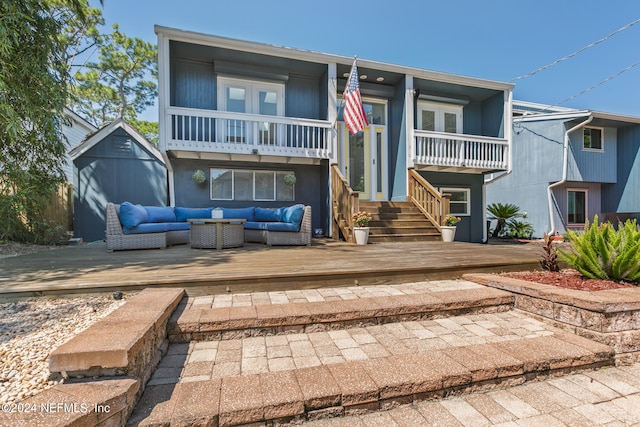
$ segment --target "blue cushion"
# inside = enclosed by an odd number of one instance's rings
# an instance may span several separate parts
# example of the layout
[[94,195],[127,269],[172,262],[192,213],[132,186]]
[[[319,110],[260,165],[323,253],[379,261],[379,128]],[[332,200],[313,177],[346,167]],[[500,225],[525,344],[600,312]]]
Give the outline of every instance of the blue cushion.
[[281,209],[267,209],[259,207],[255,207],[255,221],[266,222],[281,222]]
[[164,224],[166,224],[166,231],[174,231],[189,230],[191,225],[187,222],[169,222]]
[[177,222],[184,222],[189,219],[198,218],[211,218],[211,214],[212,208],[193,208],[175,207],[174,209]]
[[168,226],[167,223],[142,223],[135,227],[122,229],[124,234],[135,234],[152,233],[156,233],[163,232],[167,231]]
[[282,213],[282,217],[281,221],[299,226],[302,220],[304,213],[304,205],[300,204],[297,204],[290,207],[284,208]]
[[139,225],[148,221],[148,215],[146,210],[140,205],[135,205],[129,202],[125,201],[120,206],[119,215],[120,221],[125,228],[133,228]]
[[249,207],[245,208],[222,208],[223,212],[223,218],[227,219],[230,218],[234,218],[245,219],[248,221],[254,221],[255,219],[254,211],[255,211],[254,207]]
[[172,207],[163,207],[147,206],[143,206],[147,212],[148,216],[148,222],[154,223],[167,222],[176,222],[176,217],[174,211]]
[[298,232],[299,230],[299,224],[288,223],[284,222],[269,222],[264,224],[266,224],[266,229],[269,231],[277,231]]
[[266,230],[267,228],[267,222],[262,222],[248,221],[244,223],[244,229],[261,230]]

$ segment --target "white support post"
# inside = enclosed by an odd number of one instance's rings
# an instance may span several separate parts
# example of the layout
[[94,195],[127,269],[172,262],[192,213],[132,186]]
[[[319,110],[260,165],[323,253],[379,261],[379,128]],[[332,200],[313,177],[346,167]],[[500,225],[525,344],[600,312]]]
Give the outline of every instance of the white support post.
[[337,108],[337,63],[331,63],[327,65],[327,83],[328,87],[327,94],[328,92],[327,107],[327,120],[333,125],[329,133],[330,141],[328,141],[328,145],[330,148],[330,164],[339,162],[338,161],[337,130],[337,117],[338,113]]
[[414,120],[414,85],[413,76],[406,75],[405,80],[406,87],[405,96],[405,108],[406,116],[405,120],[406,134],[406,155],[407,169],[414,168],[415,151]]

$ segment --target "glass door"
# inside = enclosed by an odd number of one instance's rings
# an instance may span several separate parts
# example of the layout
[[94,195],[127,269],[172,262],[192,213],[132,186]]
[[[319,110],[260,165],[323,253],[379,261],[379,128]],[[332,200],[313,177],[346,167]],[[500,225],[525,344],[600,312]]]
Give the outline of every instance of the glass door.
[[386,125],[386,103],[364,101],[363,105],[369,119],[370,125],[361,132],[351,135],[339,114],[339,130],[340,164],[342,172],[353,190],[360,192],[359,198],[363,200],[387,200],[387,148]]

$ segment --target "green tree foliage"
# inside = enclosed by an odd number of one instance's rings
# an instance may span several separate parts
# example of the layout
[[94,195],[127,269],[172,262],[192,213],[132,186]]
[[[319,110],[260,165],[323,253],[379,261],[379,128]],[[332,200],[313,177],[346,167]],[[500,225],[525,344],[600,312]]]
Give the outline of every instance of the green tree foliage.
[[506,231],[505,226],[510,219],[520,218],[524,216],[520,211],[518,206],[511,204],[493,203],[488,206],[487,210],[489,213],[489,219],[497,221],[496,226],[493,231],[492,237],[496,238]]
[[533,227],[530,223],[511,218],[507,223],[507,233],[510,237],[518,239],[530,239],[534,231]]
[[157,49],[155,45],[136,38],[130,38],[118,30],[118,25],[113,25],[114,32],[105,38],[100,50],[99,61],[85,64],[86,71],[80,71],[75,74],[76,83],[73,88],[72,109],[82,115],[97,127],[101,127],[119,118],[123,118],[133,124],[152,140],[157,142],[157,124],[150,123],[137,120],[137,115],[153,104],[157,93],[157,85],[154,81],[157,77]]
[[43,221],[39,214],[43,202],[63,179],[61,167],[65,152],[65,145],[60,132],[60,124],[65,120],[64,109],[67,102],[69,73],[68,55],[70,39],[61,36],[71,19],[84,23],[88,4],[82,0],[13,0],[0,2],[0,219],[0,240],[9,239],[21,241],[36,241],[42,235]]
[[627,220],[624,224],[620,223],[617,230],[609,222],[598,225],[598,216],[594,216],[593,224],[585,223],[585,232],[580,234],[570,231],[568,233],[572,246],[573,251],[560,251],[560,258],[586,277],[594,279],[607,279],[631,281],[636,282],[640,281],[640,230],[635,220]]

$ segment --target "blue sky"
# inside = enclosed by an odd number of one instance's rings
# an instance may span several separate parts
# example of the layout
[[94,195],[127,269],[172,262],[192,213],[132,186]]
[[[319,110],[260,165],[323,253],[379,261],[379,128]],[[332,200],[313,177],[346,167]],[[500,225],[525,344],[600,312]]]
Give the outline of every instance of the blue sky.
[[[466,0],[446,1],[420,0],[370,1],[244,0],[217,1],[211,0],[104,0],[103,13],[108,27],[117,22],[126,35],[157,43],[152,26],[158,25],[215,35],[360,58],[500,81],[509,81],[574,52],[640,18],[640,2],[633,0]],[[528,78],[516,81],[515,99],[554,105],[591,87],[640,61],[640,22],[626,30],[568,60]],[[640,117],[640,64],[610,81],[561,105]],[[152,108],[143,115],[147,120],[157,120],[157,110]],[[98,0],[91,0],[92,5],[100,6]]]

